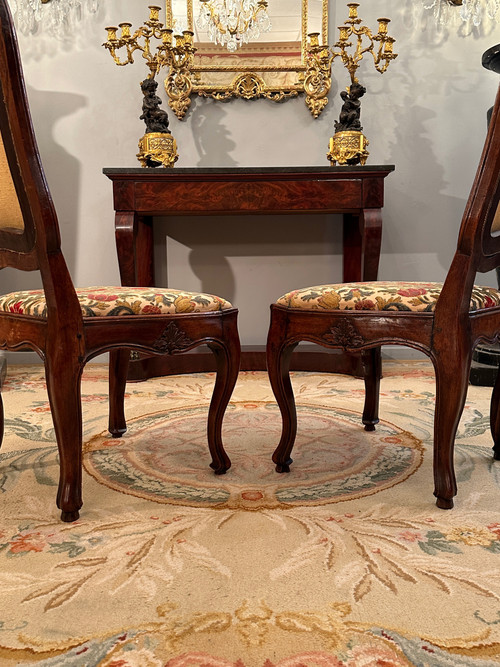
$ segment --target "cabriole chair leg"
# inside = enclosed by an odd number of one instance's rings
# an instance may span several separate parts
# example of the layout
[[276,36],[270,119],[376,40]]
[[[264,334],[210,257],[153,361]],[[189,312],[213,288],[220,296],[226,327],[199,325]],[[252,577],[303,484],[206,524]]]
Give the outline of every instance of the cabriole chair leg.
[[127,428],[124,410],[124,398],[129,365],[130,353],[129,348],[110,351],[109,362],[109,425],[108,429],[113,438],[119,438],[126,432]]
[[207,436],[209,448],[212,458],[210,466],[217,475],[224,474],[231,466],[231,462],[223,447],[222,438],[222,424],[225,412],[237,380],[240,364],[240,344],[236,329],[233,335],[224,341],[214,341],[208,344],[216,359],[217,369],[216,380],[209,410],[207,429]]
[[377,347],[371,349],[362,351],[362,360],[364,373],[365,393],[365,400],[362,418],[362,422],[366,431],[374,431],[376,426],[379,422],[379,404],[380,382],[382,369],[381,356],[381,348]]
[[451,363],[449,359],[441,359],[441,355],[433,359],[436,376],[436,402],[434,422],[434,474],[436,505],[442,509],[452,509],[454,504],[453,499],[457,492],[457,488],[454,467],[454,445],[457,429],[466,399],[470,364],[470,356],[461,363]]
[[498,371],[491,398],[490,415],[490,428],[494,444],[493,447],[493,456],[495,460],[500,460],[500,370]]
[[291,453],[295,440],[297,429],[297,418],[295,401],[289,373],[291,356],[298,342],[286,344],[280,341],[275,342],[271,327],[267,345],[267,368],[272,389],[281,413],[282,421],[282,433],[280,441],[271,458],[276,465],[276,471],[280,473],[289,472],[292,461]]
[[47,388],[59,453],[60,463],[60,473],[57,497],[57,505],[61,512],[61,521],[70,522],[76,521],[79,517],[79,511],[82,505],[82,434],[81,383],[82,366],[67,359],[61,358],[54,362],[49,355],[46,360],[46,374]]

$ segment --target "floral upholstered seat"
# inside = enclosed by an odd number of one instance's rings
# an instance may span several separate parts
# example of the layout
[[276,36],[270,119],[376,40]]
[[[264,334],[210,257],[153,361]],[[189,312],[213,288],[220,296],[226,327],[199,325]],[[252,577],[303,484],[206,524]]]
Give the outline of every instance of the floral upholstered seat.
[[[296,290],[289,292],[278,299],[275,304],[295,309],[328,311],[333,310],[405,311],[424,312],[433,312],[444,283],[404,282],[370,282],[346,283],[315,286]],[[500,290],[488,287],[473,286],[470,304],[470,312],[500,306]]]
[[[131,315],[150,315],[154,314],[169,315],[188,313],[204,313],[232,309],[231,303],[218,296],[202,293],[182,291],[168,288],[132,287],[92,287],[76,289],[76,293],[81,306],[83,317],[89,317]],[[31,290],[15,292],[0,296],[0,311],[27,315],[43,318],[47,317],[47,308],[44,290]]]

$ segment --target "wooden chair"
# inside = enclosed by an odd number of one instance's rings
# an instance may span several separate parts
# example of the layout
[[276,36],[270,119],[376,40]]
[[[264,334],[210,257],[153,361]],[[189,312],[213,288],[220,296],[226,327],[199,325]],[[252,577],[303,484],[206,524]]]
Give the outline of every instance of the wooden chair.
[[213,295],[168,289],[116,287],[80,289],[75,290],[62,253],[57,218],[45,179],[36,144],[29,112],[15,33],[7,1],[0,0],[0,240],[0,268],[11,267],[25,271],[40,271],[43,289],[14,293],[0,297],[0,348],[13,351],[31,349],[36,351],[44,360],[48,392],[60,458],[60,477],[57,500],[63,522],[77,520],[82,503],[82,417],[80,387],[83,368],[88,360],[106,351],[110,351],[110,406],[109,429],[113,436],[120,437],[126,430],[123,403],[130,349],[160,355],[177,354],[207,343],[216,357],[217,373],[208,419],[208,442],[215,474],[223,474],[230,466],[230,461],[224,450],[221,438],[221,425],[239,370],[240,348],[237,326],[237,311],[228,301]]
[[[380,364],[380,346],[387,344],[407,345],[422,351],[430,357],[435,368],[436,394],[434,433],[434,478],[437,507],[452,509],[456,488],[453,460],[454,439],[466,396],[472,351],[479,340],[491,342],[500,339],[500,292],[496,289],[474,286],[476,272],[487,272],[500,265],[500,93],[499,89],[480,163],[461,224],[456,252],[444,284],[383,282],[325,285],[296,290],[284,295],[271,306],[271,321],[267,346],[267,361],[270,380],[283,420],[282,437],[272,457],[278,472],[288,472],[297,425],[294,397],[289,375],[290,355],[299,341],[309,341],[330,348],[361,352],[365,370],[365,402],[362,420],[366,430],[373,430],[378,419]],[[494,443],[494,458],[500,461],[500,379],[497,379],[492,395],[490,424]]]

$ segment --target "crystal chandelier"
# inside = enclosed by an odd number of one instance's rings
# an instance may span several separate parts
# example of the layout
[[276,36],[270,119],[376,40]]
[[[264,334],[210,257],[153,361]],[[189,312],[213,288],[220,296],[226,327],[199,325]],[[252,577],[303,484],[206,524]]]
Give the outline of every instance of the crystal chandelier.
[[248,43],[249,40],[255,40],[264,32],[268,32],[271,28],[271,23],[267,11],[268,4],[266,0],[220,0],[200,0],[200,12],[195,25],[201,30],[208,32],[209,39],[216,44],[225,45],[229,52],[234,52],[244,43]]
[[499,20],[500,0],[424,0],[424,8],[433,10],[435,16],[439,24],[444,24],[449,21],[451,13],[455,13],[454,7],[460,7],[459,11],[459,15],[463,22],[471,24],[476,27],[480,26],[484,19],[495,20]]
[[18,28],[23,33],[29,35],[41,30],[46,31],[63,40],[76,21],[80,20],[86,11],[93,13],[98,10],[99,0],[8,0]]

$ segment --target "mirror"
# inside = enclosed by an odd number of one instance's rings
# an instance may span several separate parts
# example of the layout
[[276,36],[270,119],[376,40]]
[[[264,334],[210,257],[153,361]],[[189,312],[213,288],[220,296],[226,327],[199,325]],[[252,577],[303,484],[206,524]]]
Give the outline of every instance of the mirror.
[[[195,94],[217,100],[226,100],[234,97],[248,99],[266,98],[278,102],[305,92],[307,35],[311,33],[318,33],[321,44],[328,44],[328,0],[267,0],[267,12],[271,25],[269,31],[264,31],[238,46],[234,51],[228,50],[227,45],[216,44],[210,40],[207,28],[200,27],[199,22],[200,9],[215,4],[216,0],[166,0],[166,25],[173,28],[174,35],[181,35],[185,31],[195,33],[186,37],[186,41],[192,39],[195,52],[188,58],[172,60],[169,76],[164,80],[170,106],[179,118],[183,118],[190,104],[190,95]],[[266,1],[260,0],[259,5],[266,5]],[[311,109],[314,116],[320,115]],[[233,2],[241,0],[224,0]]]

